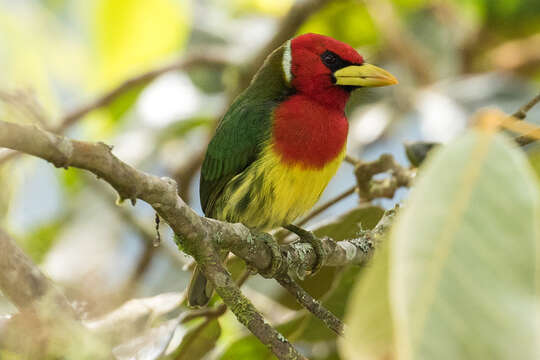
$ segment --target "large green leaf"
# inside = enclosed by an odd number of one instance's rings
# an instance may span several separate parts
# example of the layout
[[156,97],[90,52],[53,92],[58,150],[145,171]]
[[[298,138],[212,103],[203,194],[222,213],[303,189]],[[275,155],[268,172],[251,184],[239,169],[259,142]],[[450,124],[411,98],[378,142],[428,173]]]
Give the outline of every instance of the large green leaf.
[[162,61],[164,56],[170,55],[181,47],[187,37],[190,20],[188,9],[188,1],[164,0],[139,0],[135,1],[115,0],[98,0],[93,7],[94,14],[93,29],[95,33],[95,44],[100,63],[100,80],[104,86],[112,86],[123,80],[134,73],[145,69],[158,61]]
[[303,24],[298,33],[303,33],[312,32],[327,35],[349,44],[354,47],[364,46],[376,44],[378,39],[378,35],[369,13],[364,5],[361,1],[349,0],[343,1],[331,1],[320,11],[312,16]]
[[540,198],[537,181],[523,153],[502,136],[472,130],[453,144],[436,151],[423,169],[409,200],[393,229],[390,268],[391,300],[394,319],[397,359],[540,359],[538,318],[539,312],[538,284],[540,236],[538,222],[540,212]]
[[[101,91],[115,86],[135,74],[145,71],[169,58],[183,48],[186,41],[190,26],[189,4],[188,0],[139,0],[135,1],[115,0],[99,0],[93,4],[89,3],[82,7],[87,11],[90,6],[93,17],[91,30],[94,36],[94,44],[97,60],[97,73],[93,80],[93,88]],[[147,83],[143,83],[118,96],[106,109],[111,120],[118,120],[130,109]]]
[[197,360],[202,358],[215,347],[217,341],[221,334],[221,329],[218,321],[215,317],[214,319],[208,319],[199,325],[189,330],[184,336],[180,345],[168,358],[171,360]]
[[381,247],[377,251],[371,263],[353,290],[347,306],[345,321],[347,325],[347,335],[339,340],[340,352],[345,359],[358,360],[385,359],[389,358],[393,347],[393,330],[389,299],[389,246],[388,239],[384,239]]

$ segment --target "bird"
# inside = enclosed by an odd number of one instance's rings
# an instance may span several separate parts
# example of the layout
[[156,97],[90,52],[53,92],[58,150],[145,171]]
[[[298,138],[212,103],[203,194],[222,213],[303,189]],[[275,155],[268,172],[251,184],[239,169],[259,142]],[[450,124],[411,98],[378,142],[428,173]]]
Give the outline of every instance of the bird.
[[[261,232],[281,226],[309,240],[309,232],[292,225],[293,221],[311,209],[316,203],[345,156],[348,128],[345,107],[352,91],[359,88],[384,86],[398,84],[397,79],[385,70],[365,62],[363,57],[352,47],[331,37],[313,33],[306,33],[288,40],[268,56],[246,89],[236,98],[220,121],[209,144],[202,164],[200,180],[200,200],[205,216],[232,223],[242,223],[253,231]],[[196,266],[188,291],[188,305],[195,307],[206,306],[214,289]]]

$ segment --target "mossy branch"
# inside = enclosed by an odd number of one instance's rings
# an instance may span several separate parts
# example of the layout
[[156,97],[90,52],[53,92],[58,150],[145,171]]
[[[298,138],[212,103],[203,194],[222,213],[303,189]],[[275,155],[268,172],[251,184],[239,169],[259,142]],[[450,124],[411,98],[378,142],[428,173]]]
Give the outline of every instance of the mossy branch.
[[[182,243],[183,248],[194,257],[209,280],[213,282],[219,295],[239,320],[281,359],[298,359],[302,358],[287,340],[265,322],[261,315],[241,292],[219,260],[216,252],[219,247],[229,249],[259,271],[263,272],[269,267],[272,260],[271,252],[266,243],[253,238],[249,230],[241,224],[231,224],[199,216],[177,195],[176,184],[173,180],[156,176],[142,172],[119,160],[112,152],[111,147],[103,143],[96,143],[73,140],[42,129],[34,125],[23,125],[0,121],[0,147],[5,147],[42,158],[61,168],[74,167],[87,170],[109,183],[118,193],[120,199],[129,199],[134,203],[138,198],[150,204],[171,227]],[[326,265],[335,266],[365,261],[370,255],[369,236],[359,239],[337,242],[327,239],[323,242],[325,251],[328,255]],[[287,274],[290,270],[298,273],[302,271],[311,272],[316,262],[315,250],[309,244],[295,243],[282,247],[285,259],[279,274]]]

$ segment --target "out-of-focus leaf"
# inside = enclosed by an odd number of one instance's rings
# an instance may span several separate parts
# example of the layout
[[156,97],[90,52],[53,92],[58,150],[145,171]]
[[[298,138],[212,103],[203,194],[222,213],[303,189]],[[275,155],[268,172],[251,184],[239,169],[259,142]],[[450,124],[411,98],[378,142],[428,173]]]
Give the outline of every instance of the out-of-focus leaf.
[[25,253],[29,255],[34,262],[41,263],[41,262],[48,251],[54,244],[60,231],[65,223],[66,219],[64,218],[46,224],[38,227],[24,237],[19,243],[25,252]]
[[532,34],[539,29],[540,9],[540,3],[535,0],[506,0],[502,1],[480,0],[458,0],[455,3],[459,12],[468,16],[472,16],[485,25],[483,26],[489,29],[491,34],[498,33],[503,36],[508,37],[513,37],[528,34]]
[[532,166],[533,170],[540,179],[540,148],[532,148],[528,154],[529,161]]
[[315,235],[320,237],[327,236],[337,241],[351,239],[357,236],[361,230],[368,230],[374,228],[384,213],[383,209],[377,206],[362,206],[356,208],[321,226],[314,230]]
[[[187,0],[178,1],[174,0],[141,0],[135,1],[113,0],[100,0],[90,5],[93,12],[92,30],[98,62],[98,74],[95,78],[94,88],[101,90],[110,88],[139,72],[146,71],[151,67],[169,57],[184,46],[190,27],[189,5]],[[112,120],[120,119],[134,103],[143,89],[148,84],[141,84],[118,97],[107,109]]]
[[164,354],[176,330],[180,323],[180,318],[176,318],[165,322],[157,327],[149,329],[142,335],[116,347],[113,350],[113,354],[117,360],[157,360]]
[[209,126],[215,122],[215,118],[209,117],[194,117],[194,118],[177,121],[169,125],[163,130],[159,133],[158,142],[161,143],[173,139],[177,139],[181,138],[186,134],[192,130],[201,126]]
[[93,7],[94,14],[93,27],[97,54],[100,58],[101,76],[99,77],[103,87],[113,86],[127,77],[152,65],[181,48],[187,38],[190,22],[188,1],[162,0],[141,0],[135,1],[113,0],[98,0]]
[[[365,230],[372,229],[377,223],[384,212],[380,207],[374,206],[367,206],[365,207],[358,207],[320,226],[314,230],[315,234],[320,237],[328,236],[337,241],[355,238],[361,230]],[[299,283],[305,290],[315,298],[320,298],[325,294],[333,287],[336,277],[340,272],[338,268],[330,267],[325,267],[314,276],[308,277]],[[293,309],[299,309],[301,308],[296,299],[287,292],[283,292],[276,300],[286,307]]]
[[327,35],[349,44],[354,47],[356,47],[376,44],[378,37],[377,31],[364,5],[359,1],[349,0],[343,1],[332,1],[319,12],[308,19],[300,29],[298,33],[312,32]]
[[347,306],[345,321],[347,325],[346,335],[338,340],[340,352],[345,359],[356,360],[365,360],[392,359],[390,352],[393,348],[393,331],[389,300],[389,250],[388,239],[384,239],[382,245],[377,251],[369,266],[354,288]]
[[222,80],[222,70],[205,67],[196,67],[189,70],[188,74],[193,84],[203,91],[210,94],[222,92],[226,89]]
[[[343,318],[347,302],[350,294],[358,277],[365,267],[349,266],[341,270],[340,274],[334,281],[333,287],[321,300],[322,304],[330,311],[339,318]],[[296,340],[300,340],[313,343],[320,341],[325,341],[336,338],[336,334],[325,326],[323,322],[311,314],[308,314],[303,332],[297,335]]]
[[233,0],[227,2],[231,8],[236,14],[253,13],[259,13],[271,15],[276,16],[282,16],[286,14],[286,13],[293,4],[293,0],[283,0],[279,1],[271,0]]
[[121,119],[131,108],[138,98],[141,93],[144,89],[149,83],[148,82],[144,82],[124,92],[115,98],[105,109],[113,119]]
[[70,37],[68,29],[39,5],[33,6],[28,4],[17,7],[11,2],[0,2],[0,79],[2,79],[1,90],[24,89],[29,89],[31,94],[39,103],[43,110],[43,116],[56,115],[59,111],[59,94],[55,91],[61,87],[81,86],[85,71],[87,54],[84,48]]
[[183,337],[179,347],[170,354],[166,359],[175,360],[198,360],[202,358],[215,347],[216,343],[220,336],[221,330],[218,320],[216,318],[212,319],[208,319],[199,325],[189,330]]
[[165,293],[152,297],[129,300],[117,309],[96,320],[87,321],[86,326],[95,331],[105,335],[114,343],[120,342],[141,332],[151,325],[154,320],[159,317],[177,309],[180,305],[183,299],[183,293]]
[[397,7],[401,9],[412,10],[416,10],[425,6],[429,4],[429,0],[392,0],[392,1]]
[[[265,345],[263,345],[255,336],[250,334],[243,337],[237,340],[230,345],[229,345],[220,358],[220,360],[228,360],[249,359],[266,360],[275,358]],[[306,315],[301,315],[294,319],[276,327],[276,328],[284,337],[289,338],[294,337],[294,333],[301,327]]]
[[57,174],[59,175],[63,190],[66,191],[67,195],[71,197],[78,193],[83,187],[84,183],[81,177],[80,170],[71,167],[60,172]]
[[21,354],[17,359],[105,359],[110,357],[111,351],[110,346],[105,339],[87,329],[65,308],[58,301],[57,295],[49,292],[36,301],[29,307],[10,317],[7,322],[0,330],[0,348]]
[[446,146],[428,160],[416,183],[407,205],[399,216],[392,232],[390,275],[392,312],[394,319],[396,342],[396,356],[401,359],[540,359],[538,316],[538,257],[540,245],[538,218],[540,211],[540,197],[537,180],[523,153],[501,135],[471,131],[452,144]]

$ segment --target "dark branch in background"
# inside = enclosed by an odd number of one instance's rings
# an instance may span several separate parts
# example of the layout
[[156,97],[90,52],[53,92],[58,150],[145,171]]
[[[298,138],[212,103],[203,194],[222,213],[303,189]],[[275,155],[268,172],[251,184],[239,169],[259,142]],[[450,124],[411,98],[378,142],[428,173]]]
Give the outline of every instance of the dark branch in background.
[[70,126],[76,121],[83,117],[90,112],[94,110],[108,105],[122,94],[136,87],[147,83],[168,72],[182,70],[196,65],[211,66],[223,66],[230,65],[230,60],[222,56],[223,51],[209,49],[205,49],[204,52],[199,53],[195,52],[170,64],[160,67],[138,75],[125,81],[116,87],[95,99],[95,100],[68,113],[62,118],[58,127],[52,131],[60,133]]
[[434,76],[430,70],[432,67],[428,60],[429,57],[425,55],[426,50],[414,37],[397,14],[393,4],[388,0],[363,0],[364,3],[371,17],[377,28],[384,38],[393,57],[398,57],[405,61],[420,84],[425,85],[433,82]]
[[21,112],[24,116],[28,117],[29,116],[43,127],[47,127],[47,120],[44,116],[44,111],[40,104],[36,100],[32,91],[24,89],[12,92],[0,91],[0,100],[6,103],[13,105],[13,108]]
[[[52,132],[60,134],[88,114],[93,111],[111,104],[114,100],[124,93],[130,90],[147,83],[168,72],[180,70],[202,65],[207,66],[223,66],[230,65],[230,61],[222,56],[223,51],[218,51],[218,49],[205,49],[204,52],[195,52],[186,57],[180,59],[167,65],[162,66],[144,73],[139,74],[129,79],[90,102],[71,111],[62,117],[57,125],[53,127],[44,127]],[[42,126],[45,122],[42,113],[38,115],[35,104],[28,104],[29,99],[33,98],[30,96],[26,96],[26,108],[32,107],[33,116]],[[0,95],[0,99],[4,101],[13,102],[17,99],[20,104],[20,96],[15,97],[17,93],[13,94],[2,92]],[[17,156],[17,152],[9,152],[0,156],[0,165],[12,159]]]

